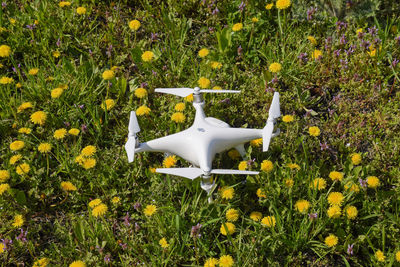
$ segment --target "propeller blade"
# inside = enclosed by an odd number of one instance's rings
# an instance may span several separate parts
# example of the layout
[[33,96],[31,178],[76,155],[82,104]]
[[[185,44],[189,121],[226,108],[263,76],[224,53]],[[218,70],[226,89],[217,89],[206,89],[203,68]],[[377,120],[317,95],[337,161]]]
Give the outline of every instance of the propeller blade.
[[128,140],[125,145],[125,149],[127,153],[128,158],[128,162],[130,163],[134,161],[135,149],[136,141],[134,137],[128,137]]
[[189,95],[194,93],[194,89],[190,88],[156,88],[155,91],[156,92],[170,94],[176,95],[182,97],[184,97],[189,96]]
[[270,140],[271,140],[274,127],[273,121],[268,120],[267,124],[266,125],[263,129],[263,133],[262,131],[263,137],[263,150],[264,152],[268,151]]
[[226,174],[243,175],[256,175],[260,173],[257,171],[250,171],[227,169],[214,169],[210,171],[212,172],[210,173],[215,174]]
[[129,134],[133,135],[139,132],[140,132],[140,128],[138,122],[135,111],[131,111],[130,115],[130,119],[128,128],[129,130]]
[[238,90],[219,90],[207,89],[203,89],[199,91],[202,93],[239,93],[242,91]]
[[269,111],[269,118],[275,119],[281,116],[280,109],[279,93],[277,92],[275,92],[273,98]]
[[157,168],[156,171],[158,173],[170,174],[187,178],[192,180],[195,179],[203,174],[203,171],[199,168]]

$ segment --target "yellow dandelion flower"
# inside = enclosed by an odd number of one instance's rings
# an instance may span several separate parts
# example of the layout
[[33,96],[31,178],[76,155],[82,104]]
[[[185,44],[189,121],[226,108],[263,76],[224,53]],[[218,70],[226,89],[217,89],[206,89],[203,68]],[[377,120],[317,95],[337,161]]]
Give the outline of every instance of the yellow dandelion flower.
[[18,82],[16,85],[16,88],[21,88],[22,86],[22,84]]
[[83,161],[82,166],[86,169],[90,169],[94,167],[95,167],[96,163],[96,159],[92,158],[87,158],[83,159]]
[[0,243],[0,254],[2,254],[6,249],[5,245],[2,243]]
[[95,199],[90,201],[88,205],[89,205],[90,208],[93,208],[101,204],[103,202],[99,199],[97,198]]
[[52,90],[51,93],[51,97],[54,99],[59,98],[62,94],[64,90],[61,88],[56,88]]
[[150,51],[145,51],[142,55],[141,57],[144,62],[149,62],[153,59],[154,55],[154,53]]
[[147,205],[143,211],[143,212],[145,215],[150,217],[151,216],[156,213],[157,209],[157,207],[156,206],[151,204],[152,205]]
[[176,112],[172,114],[171,119],[173,121],[177,123],[181,123],[185,122],[186,117],[185,116],[183,113],[179,112]]
[[255,139],[250,141],[250,145],[256,147],[257,147],[261,146],[262,142],[262,138],[258,138],[260,139]]
[[59,51],[53,51],[52,54],[53,57],[57,58],[61,55]]
[[317,178],[313,180],[310,184],[310,188],[320,190],[322,190],[326,188],[326,180],[322,178]]
[[293,122],[294,120],[294,116],[292,115],[286,115],[282,117],[282,121],[286,123]]
[[149,169],[151,173],[154,173],[152,174],[156,173],[156,167],[150,167]]
[[277,0],[276,5],[277,8],[280,9],[286,9],[291,5],[291,1],[289,0]]
[[86,10],[87,11],[85,7],[78,7],[76,10],[76,11],[78,15],[82,15],[86,14]]
[[287,166],[289,168],[292,170],[297,169],[295,170],[300,170],[300,166],[298,164],[294,163],[288,163]]
[[13,78],[8,77],[4,76],[1,78],[0,79],[0,84],[3,84],[4,85],[12,83],[14,81]]
[[325,238],[325,243],[328,247],[332,247],[337,245],[338,241],[338,239],[335,235],[331,234]]
[[260,198],[267,198],[267,195],[264,189],[262,188],[258,188],[256,192],[257,196]]
[[211,83],[212,82],[208,79],[204,77],[201,77],[198,81],[198,83],[199,87],[204,89],[205,88],[209,88],[209,87]]
[[166,239],[164,238],[162,238],[159,242],[160,246],[164,249],[165,249],[169,247],[169,245]]
[[386,257],[385,255],[384,257],[384,253],[380,250],[377,250],[375,253],[375,255],[376,259],[380,262],[384,262]]
[[269,66],[269,71],[273,73],[277,73],[281,71],[282,67],[282,65],[280,63],[276,62],[272,63]]
[[3,182],[9,179],[10,178],[10,174],[8,170],[0,170],[0,182]]
[[4,184],[0,184],[0,195],[2,195],[2,194],[10,189],[10,187],[8,183],[2,183]]
[[270,4],[266,4],[265,9],[267,10],[271,10],[274,4],[272,3],[268,3]]
[[51,144],[47,143],[41,143],[38,147],[38,151],[42,153],[46,153],[50,152],[52,147]]
[[14,221],[12,225],[17,228],[21,227],[24,223],[24,219],[22,215],[17,215],[14,217]]
[[362,30],[364,29],[360,28],[356,30],[357,35],[358,33],[362,33],[364,31]]
[[315,49],[312,53],[312,58],[316,60],[320,59],[321,56],[322,58],[322,51],[320,50]]
[[29,128],[22,127],[24,128],[21,128],[17,131],[20,133],[25,134],[29,134],[33,131]]
[[64,128],[59,128],[61,129],[57,129],[54,133],[53,136],[54,138],[59,140],[60,139],[66,138],[65,137],[67,134],[67,130]]
[[86,156],[84,157],[89,157],[94,155],[97,151],[96,147],[92,145],[89,145],[85,147],[81,150],[81,155]]
[[22,158],[22,155],[18,154],[13,156],[12,156],[9,161],[10,164],[13,165],[17,162]]
[[234,261],[232,257],[229,255],[224,255],[220,257],[218,263],[219,261],[219,266],[222,267],[232,267],[234,265]]
[[214,90],[222,90],[222,87],[218,86],[215,86],[211,88]]
[[108,109],[107,110],[107,111],[112,109],[115,105],[115,103],[116,105],[115,100],[111,99],[107,99],[101,104],[101,108],[104,110]]
[[300,213],[304,213],[307,212],[311,205],[309,201],[305,200],[299,200],[295,203],[295,207]]
[[177,103],[174,108],[175,110],[176,111],[181,112],[185,110],[185,103],[181,102],[179,103]]
[[274,216],[268,216],[264,217],[261,221],[262,226],[263,226],[271,228],[275,226],[276,224],[276,220]]
[[357,153],[355,153],[351,155],[351,160],[353,165],[359,165],[361,163],[362,159],[361,154]]
[[241,23],[237,23],[232,26],[232,30],[235,32],[239,31],[243,29],[243,24]]
[[113,197],[111,201],[113,204],[117,204],[121,202],[119,201],[122,200],[118,197],[116,196],[114,197]]
[[193,94],[189,94],[191,95],[185,97],[184,100],[188,102],[193,102]]
[[395,257],[397,262],[400,262],[400,250],[396,252]]
[[136,114],[137,116],[141,116],[150,114],[151,109],[146,106],[147,105],[143,105],[141,106],[136,110]]
[[212,61],[211,64],[211,68],[214,69],[221,69],[222,68],[222,64],[221,63],[216,61]]
[[32,108],[33,106],[31,102],[25,102],[21,104],[17,109],[17,113],[19,113],[25,110],[25,109]]
[[115,76],[115,75],[114,71],[108,69],[104,71],[102,75],[102,78],[105,80],[110,80],[114,78]]
[[199,50],[198,55],[200,58],[204,58],[205,57],[209,54],[209,50],[206,48],[201,48],[203,49]]
[[42,111],[38,111],[34,113],[30,116],[31,121],[35,124],[43,125],[45,123],[47,116],[48,115],[44,112]]
[[136,20],[131,20],[129,23],[129,28],[132,30],[136,31],[140,28],[141,24],[140,21],[139,21],[135,19]]
[[220,231],[222,235],[227,236],[228,234],[231,235],[234,233],[235,233],[235,225],[229,222],[225,222],[227,223],[223,223],[220,228]]
[[234,190],[234,188],[230,187],[226,187],[226,186],[221,189],[221,196],[223,199],[227,199],[228,200],[233,198],[235,193]]
[[327,199],[330,205],[332,205],[341,206],[343,201],[344,201],[344,197],[342,193],[338,192],[332,192],[328,195]]
[[228,156],[233,160],[235,160],[239,158],[240,157],[240,153],[235,149],[233,149],[228,152]]
[[134,92],[135,96],[139,98],[144,98],[148,94],[146,89],[142,88],[137,88]]
[[290,188],[293,187],[294,183],[294,180],[289,178],[290,179],[286,179],[284,182],[286,187]]
[[311,44],[315,46],[316,44],[317,46],[317,42],[316,39],[312,36],[308,36],[307,38],[310,42]]
[[256,23],[260,20],[256,17],[254,17],[250,20],[254,23]]
[[80,130],[76,128],[72,128],[67,132],[70,134],[74,136],[77,136],[80,132]]
[[86,267],[86,265],[83,261],[77,260],[79,261],[75,261],[70,264],[69,267]]
[[246,170],[247,168],[247,161],[241,161],[238,166],[238,169],[241,170]]
[[17,151],[22,149],[22,147],[23,149],[25,145],[24,141],[17,140],[17,141],[12,142],[9,147],[11,147],[9,148],[13,151]]
[[29,173],[30,169],[30,167],[27,163],[23,163],[19,165],[16,168],[16,170],[17,174],[22,175],[27,175],[25,174]]
[[335,205],[333,206],[332,206],[327,210],[327,214],[329,218],[339,218],[341,215],[341,208],[339,206]]
[[170,168],[176,165],[177,161],[177,159],[175,155],[169,155],[171,156],[167,156],[163,161],[163,166],[166,168]]
[[9,57],[11,53],[11,48],[7,45],[1,45],[0,48],[0,57]]
[[337,180],[338,181],[342,181],[344,176],[343,173],[335,171],[331,171],[333,172],[330,172],[329,177],[333,181]]
[[63,181],[62,183],[61,181],[61,188],[65,191],[75,191],[77,190],[76,186],[71,183],[72,182],[67,181]]
[[98,205],[92,209],[92,215],[95,217],[103,216],[107,212],[108,208],[104,203],[102,203]]
[[28,73],[33,76],[37,75],[39,71],[39,69],[37,68],[33,68],[29,70]]
[[47,258],[43,258],[36,260],[33,265],[33,267],[46,267],[50,262],[51,261]]
[[316,136],[316,137],[320,135],[320,129],[316,126],[311,126],[313,127],[309,127],[309,134],[312,136]]
[[379,179],[375,176],[369,176],[368,178],[367,176],[367,181],[368,187],[373,188],[377,188],[380,184],[380,183]]
[[346,207],[345,211],[347,218],[349,218],[351,220],[356,218],[358,214],[358,210],[357,209],[355,206],[349,206],[347,207]]
[[9,19],[10,23],[14,25],[17,21],[13,18],[11,18]]
[[218,259],[214,258],[209,258],[205,261],[204,266],[205,267],[215,267],[218,263]]
[[226,219],[231,222],[233,222],[237,221],[239,217],[239,213],[238,210],[231,208],[226,211]]
[[273,170],[273,163],[269,160],[263,160],[261,164],[261,170],[267,172],[269,172]]
[[67,1],[63,1],[59,2],[59,7],[64,7],[72,5],[71,4],[71,2]]
[[260,221],[262,217],[262,213],[260,212],[251,212],[250,217],[253,221]]

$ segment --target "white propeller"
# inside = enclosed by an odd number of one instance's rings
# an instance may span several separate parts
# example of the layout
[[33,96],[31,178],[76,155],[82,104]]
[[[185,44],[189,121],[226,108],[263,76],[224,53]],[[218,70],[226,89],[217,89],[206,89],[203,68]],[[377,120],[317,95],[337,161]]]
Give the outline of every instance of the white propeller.
[[[196,91],[195,89],[191,88],[157,88],[156,87],[155,92],[170,94],[171,94],[183,97],[189,96],[191,94],[195,93]],[[222,90],[204,89],[200,89],[196,92],[203,93],[240,93],[240,91],[238,90]]]
[[268,151],[269,146],[271,138],[272,138],[274,126],[274,121],[281,116],[280,110],[279,93],[275,91],[273,98],[269,111],[269,114],[266,126],[263,129],[263,152]]
[[129,132],[128,135],[128,139],[125,145],[125,149],[127,153],[128,159],[128,163],[133,162],[134,158],[135,150],[137,143],[137,138],[136,134],[141,131],[140,130],[135,111],[131,111],[130,115],[130,119],[128,128]]
[[[199,168],[157,168],[156,171],[157,173],[161,173],[174,175],[184,177],[192,180],[204,174],[204,172]],[[245,175],[255,175],[260,173],[256,171],[243,171],[239,170],[219,169],[214,169],[209,173],[214,174],[224,174]]]

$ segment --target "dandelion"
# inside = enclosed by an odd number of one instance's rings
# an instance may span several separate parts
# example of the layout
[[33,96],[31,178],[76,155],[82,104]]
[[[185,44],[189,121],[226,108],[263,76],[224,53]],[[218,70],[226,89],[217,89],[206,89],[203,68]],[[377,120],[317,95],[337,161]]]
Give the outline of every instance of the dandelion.
[[261,170],[267,172],[269,172],[273,170],[273,163],[271,161],[267,160],[263,160],[261,164]]
[[209,50],[206,48],[201,48],[203,49],[199,50],[198,55],[200,58],[203,58],[207,56],[208,54],[209,56]]
[[349,218],[351,220],[356,218],[358,214],[358,211],[356,207],[354,206],[348,206],[347,208],[346,206],[345,212],[347,216],[347,218]]
[[188,102],[193,102],[193,94],[189,94],[191,95],[185,97],[184,100]]
[[395,255],[396,261],[399,262],[400,262],[400,251],[397,251]]
[[255,147],[259,147],[262,143],[262,138],[258,138],[260,139],[255,139],[250,141],[250,145]]
[[325,243],[328,247],[332,247],[337,245],[338,241],[338,239],[335,235],[331,234],[325,238]]
[[114,204],[118,204],[119,203],[121,199],[118,197],[116,196],[112,198],[111,202]]
[[317,46],[317,42],[316,39],[312,36],[308,36],[307,38],[310,42],[311,44],[315,46],[316,44]]
[[239,213],[238,210],[231,208],[226,211],[226,219],[231,222],[233,222],[237,221],[239,217]]
[[233,188],[231,187],[223,187],[221,190],[221,197],[224,199],[228,200],[233,198],[235,193]]
[[261,221],[262,226],[263,226],[271,228],[275,226],[276,224],[276,220],[274,216],[268,216],[264,217]]
[[33,68],[29,70],[28,73],[33,76],[37,75],[39,71],[39,69],[37,68]]
[[221,63],[216,61],[212,61],[211,64],[211,68],[214,69],[221,69],[222,65]]
[[333,206],[334,205],[341,206],[344,199],[344,197],[342,193],[338,192],[333,192],[329,193],[329,194],[327,198],[329,203],[329,204]]
[[74,136],[77,136],[80,132],[80,130],[76,128],[72,128],[67,132],[70,134]]
[[243,24],[241,23],[237,23],[233,25],[232,30],[235,32],[239,31],[243,29]]
[[329,218],[339,218],[341,215],[341,208],[339,206],[335,205],[333,206],[332,206],[327,210],[327,214]]
[[342,181],[343,177],[344,177],[343,173],[335,171],[332,171],[331,173],[330,171],[329,178],[333,179],[331,180],[333,181],[337,180],[338,181]]
[[54,99],[59,98],[62,94],[64,90],[61,88],[56,88],[52,90],[51,93],[51,97]]
[[140,28],[141,24],[140,21],[139,21],[135,19],[136,20],[131,20],[129,23],[129,28],[132,30],[136,31]]
[[110,80],[114,78],[115,76],[115,75],[114,71],[110,70],[105,70],[102,75],[102,78],[105,80]]
[[376,259],[380,262],[384,262],[386,257],[385,255],[384,257],[384,253],[380,250],[377,250],[375,253],[375,255]]
[[21,128],[17,131],[20,133],[25,134],[29,134],[33,131],[29,128],[22,127],[24,128]]
[[0,57],[9,57],[11,53],[11,48],[7,45],[1,45],[0,48]]
[[281,9],[286,9],[291,5],[291,1],[289,0],[277,0],[276,5],[277,8],[283,10]]
[[68,1],[62,1],[60,2],[59,3],[59,7],[64,7],[69,6],[72,4]]
[[166,168],[170,168],[176,165],[177,161],[177,159],[175,155],[170,155],[172,156],[167,156],[163,161],[163,166]]
[[102,216],[107,212],[108,208],[105,204],[102,203],[93,208],[92,213],[93,216],[96,217]]
[[86,267],[86,265],[83,261],[77,260],[79,261],[75,261],[70,264],[69,267]]
[[241,161],[238,166],[238,169],[241,170],[246,170],[247,168],[247,161]]
[[160,246],[164,249],[165,249],[169,247],[169,245],[166,239],[164,238],[162,238],[159,242]]
[[101,200],[97,198],[98,199],[95,199],[89,202],[89,204],[88,204],[90,208],[93,208],[97,206],[103,202]]
[[145,97],[148,94],[146,89],[144,88],[138,88],[134,91],[134,95],[139,98],[140,98],[140,99]]
[[224,255],[220,257],[219,262],[219,266],[222,267],[232,267],[234,265],[234,261],[232,257],[229,255]]
[[273,73],[277,73],[281,71],[282,67],[283,66],[279,63],[276,62],[272,63],[269,65],[269,71]]
[[204,266],[205,267],[215,267],[218,263],[218,259],[214,258],[209,258],[205,261]]
[[35,124],[43,125],[45,123],[47,116],[45,112],[41,111],[38,111],[34,113],[30,116],[31,121]]
[[229,222],[225,222],[227,223],[223,223],[220,228],[220,231],[222,235],[227,236],[228,234],[231,235],[234,233],[235,233],[235,225]]
[[320,50],[315,49],[312,53],[312,58],[316,60],[320,59],[321,56],[322,58],[322,51]]
[[24,219],[22,215],[17,215],[14,217],[14,221],[12,225],[17,228],[21,227],[24,223]]
[[294,120],[294,116],[292,115],[286,115],[282,117],[282,121],[286,123],[293,122]]
[[60,139],[66,138],[65,137],[67,133],[67,130],[64,128],[59,128],[61,129],[57,129],[54,133],[53,136],[54,138],[59,140]]
[[8,170],[0,170],[0,182],[3,182],[9,179],[10,178],[10,174]]
[[154,53],[150,51],[145,51],[142,55],[141,57],[144,62],[148,62],[152,60],[154,56]]
[[[18,154],[13,156],[12,156],[9,161],[10,164],[13,165],[17,162],[22,158],[22,155]],[[1,173],[0,176],[1,177]],[[1,179],[0,180],[1,182]]]
[[228,156],[233,160],[235,160],[239,158],[240,157],[240,153],[235,149],[233,149],[228,152]]
[[101,108],[104,110],[108,110],[107,111],[112,109],[115,105],[115,100],[111,99],[107,99],[101,104]]
[[286,187],[290,188],[293,187],[294,183],[294,180],[292,179],[286,179],[284,182]]
[[312,136],[316,136],[316,137],[320,135],[320,130],[317,126],[313,126],[309,128],[309,134]]
[[309,201],[305,200],[298,200],[295,205],[295,207],[299,212],[303,213],[307,212],[307,211],[310,207],[311,206]]
[[30,167],[27,163],[23,163],[19,165],[16,168],[16,170],[17,174],[21,175],[25,175],[30,171]]
[[262,213],[260,212],[251,212],[250,217],[253,221],[260,221],[262,217]]
[[47,143],[41,143],[38,147],[38,151],[41,153],[46,153],[50,152],[51,148],[52,148],[51,144]]
[[205,89],[203,88],[207,88],[209,87],[211,82],[210,81],[210,80],[204,77],[201,77],[198,81],[198,83],[199,87]]
[[2,183],[4,184],[0,184],[0,195],[2,195],[2,194],[10,189],[10,187],[8,183]]
[[176,111],[181,112],[185,110],[185,103],[181,102],[179,103],[177,103],[174,108],[175,110]]
[[9,148],[13,151],[17,151],[22,149],[25,145],[24,141],[17,140],[17,141],[12,142],[9,147],[11,147]]
[[87,158],[83,159],[83,161],[82,166],[86,169],[90,169],[94,167],[95,167],[96,163],[96,159],[92,158]]
[[186,117],[185,116],[183,113],[179,112],[176,112],[172,114],[171,119],[173,121],[177,123],[181,123],[185,122]]
[[65,191],[76,191],[77,189],[71,182],[67,181],[66,182],[64,181],[62,182],[61,183],[61,188]]
[[300,170],[300,166],[298,164],[294,163],[288,163],[287,166],[289,168],[292,170],[297,169],[295,170]]
[[366,178],[368,186],[368,187],[373,188],[377,188],[380,184],[380,183],[379,179],[375,176],[370,176]]
[[50,260],[47,258],[43,258],[36,260],[33,265],[33,267],[45,267],[49,264]]
[[351,160],[353,165],[358,165],[360,164],[362,159],[361,154],[357,153],[355,153],[351,155]]
[[258,18],[254,17],[250,20],[254,23],[257,23],[259,21]]
[[271,10],[274,4],[272,3],[268,3],[267,5],[266,3],[265,9],[267,10]]
[[25,102],[21,104],[17,109],[17,113],[19,113],[25,110],[25,109],[32,108],[33,106],[31,102]]
[[76,10],[76,11],[78,15],[82,15],[86,14],[86,8],[84,7],[78,7]]
[[313,180],[310,184],[310,188],[320,190],[322,190],[326,188],[326,183],[325,179],[321,178],[317,178]]
[[150,114],[151,109],[146,106],[147,105],[143,105],[141,106],[136,110],[136,114],[137,116],[141,116]]
[[4,85],[12,83],[14,81],[13,78],[8,78],[10,77],[2,76],[4,77],[0,78],[0,84],[3,84]]
[[147,205],[143,211],[143,212],[145,215],[150,217],[151,216],[157,211],[157,207],[156,206],[151,204],[152,205]]
[[257,196],[260,198],[267,198],[267,196],[265,190],[261,188],[258,188],[256,192]]

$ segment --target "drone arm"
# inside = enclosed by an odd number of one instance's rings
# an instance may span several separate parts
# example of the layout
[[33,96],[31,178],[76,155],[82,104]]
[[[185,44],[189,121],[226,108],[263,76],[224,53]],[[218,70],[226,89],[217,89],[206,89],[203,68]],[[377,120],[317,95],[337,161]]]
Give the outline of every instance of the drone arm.
[[205,120],[206,116],[203,109],[204,103],[205,102],[200,102],[202,103],[193,103],[194,108],[196,109],[195,118],[194,124],[199,124],[203,122]]

